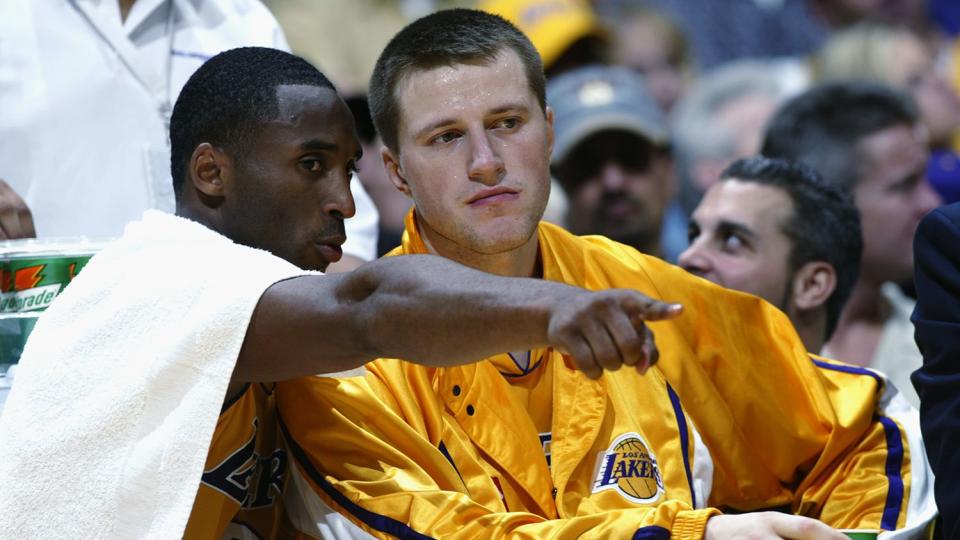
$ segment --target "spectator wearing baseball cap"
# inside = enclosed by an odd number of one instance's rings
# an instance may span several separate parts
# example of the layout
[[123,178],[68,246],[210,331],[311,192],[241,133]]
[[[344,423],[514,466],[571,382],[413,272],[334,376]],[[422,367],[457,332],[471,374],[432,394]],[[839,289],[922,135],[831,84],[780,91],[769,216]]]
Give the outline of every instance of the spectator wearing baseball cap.
[[673,169],[669,148],[669,134],[662,113],[648,91],[641,76],[626,68],[595,65],[568,72],[548,82],[547,100],[554,113],[555,139],[551,171],[568,198],[566,225],[573,234],[600,234],[634,247],[645,253],[661,255],[661,230],[665,211],[674,194]]

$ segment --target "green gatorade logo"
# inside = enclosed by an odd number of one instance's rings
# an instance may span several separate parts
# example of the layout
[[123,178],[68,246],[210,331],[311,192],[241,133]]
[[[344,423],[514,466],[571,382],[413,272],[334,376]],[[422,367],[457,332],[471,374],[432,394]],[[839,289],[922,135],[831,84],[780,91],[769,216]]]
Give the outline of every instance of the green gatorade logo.
[[68,257],[51,257],[7,260],[0,263],[0,313],[12,313],[38,311],[46,309],[87,262],[89,255]]

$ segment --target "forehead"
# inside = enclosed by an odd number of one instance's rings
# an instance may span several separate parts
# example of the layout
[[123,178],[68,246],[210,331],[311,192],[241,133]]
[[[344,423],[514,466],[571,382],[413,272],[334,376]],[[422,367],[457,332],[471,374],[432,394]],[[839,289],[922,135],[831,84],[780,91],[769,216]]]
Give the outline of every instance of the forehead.
[[729,179],[715,184],[709,189],[694,213],[694,217],[701,227],[713,227],[722,222],[732,222],[741,224],[759,234],[780,234],[780,227],[793,213],[793,203],[785,191],[776,187],[733,179]]
[[864,159],[865,180],[882,176],[900,176],[911,172],[923,170],[926,164],[927,157],[926,134],[920,126],[899,125],[884,129],[862,138],[857,146]]
[[281,85],[276,88],[277,114],[275,118],[263,124],[261,135],[258,139],[259,146],[277,144],[299,144],[305,141],[317,139],[333,144],[350,148],[359,148],[354,121],[349,109],[335,91],[329,88],[307,85]]
[[427,69],[414,70],[405,75],[397,85],[396,96],[400,109],[400,124],[401,132],[415,133],[442,118],[455,118],[468,113],[493,109],[509,103],[537,104],[536,98],[530,88],[522,61],[512,49],[503,49],[491,62],[461,63]]

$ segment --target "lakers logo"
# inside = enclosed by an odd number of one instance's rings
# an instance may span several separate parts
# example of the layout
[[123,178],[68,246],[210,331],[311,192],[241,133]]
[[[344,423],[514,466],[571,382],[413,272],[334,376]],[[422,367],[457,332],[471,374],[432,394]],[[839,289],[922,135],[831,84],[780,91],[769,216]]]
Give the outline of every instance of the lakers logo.
[[664,487],[656,458],[644,440],[637,433],[627,433],[617,437],[605,452],[599,452],[597,470],[593,487],[594,493],[606,490],[615,490],[627,500],[637,503],[649,503],[658,500],[664,491]]

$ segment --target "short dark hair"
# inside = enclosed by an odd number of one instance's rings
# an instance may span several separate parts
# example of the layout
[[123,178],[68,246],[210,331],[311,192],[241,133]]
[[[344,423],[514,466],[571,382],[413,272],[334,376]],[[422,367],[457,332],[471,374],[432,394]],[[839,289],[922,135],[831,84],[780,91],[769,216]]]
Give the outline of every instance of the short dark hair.
[[862,81],[841,81],[819,85],[788,101],[776,112],[768,125],[761,151],[764,156],[800,161],[814,168],[827,180],[853,189],[861,179],[863,162],[857,145],[862,139],[879,131],[902,125],[914,126],[919,120],[917,109],[910,98],[896,90],[879,84]]
[[827,314],[826,339],[830,337],[836,327],[842,309],[853,289],[858,277],[863,244],[859,213],[848,190],[843,186],[826,181],[813,169],[803,163],[766,157],[750,157],[737,160],[722,172],[720,181],[735,180],[775,187],[785,192],[793,203],[793,213],[781,228],[791,243],[788,266],[792,272],[811,261],[825,261],[833,266],[837,275],[837,287],[826,302]]
[[386,146],[394,152],[398,151],[398,131],[400,115],[397,93],[397,87],[404,77],[414,71],[461,64],[485,65],[493,61],[503,50],[513,50],[521,59],[529,86],[544,111],[546,106],[545,89],[546,81],[540,56],[528,38],[512,24],[498,15],[470,9],[452,9],[435,12],[411,23],[392,38],[378,59],[371,78],[368,97],[373,120]]
[[226,148],[238,157],[244,155],[252,142],[259,126],[276,118],[279,113],[276,94],[277,87],[283,85],[308,85],[336,90],[331,82],[319,71],[304,59],[280,50],[260,47],[244,47],[226,51],[216,55],[202,65],[189,79],[181,91],[174,107],[170,123],[171,161],[171,172],[174,191],[179,201],[192,153],[199,144],[206,142]]

